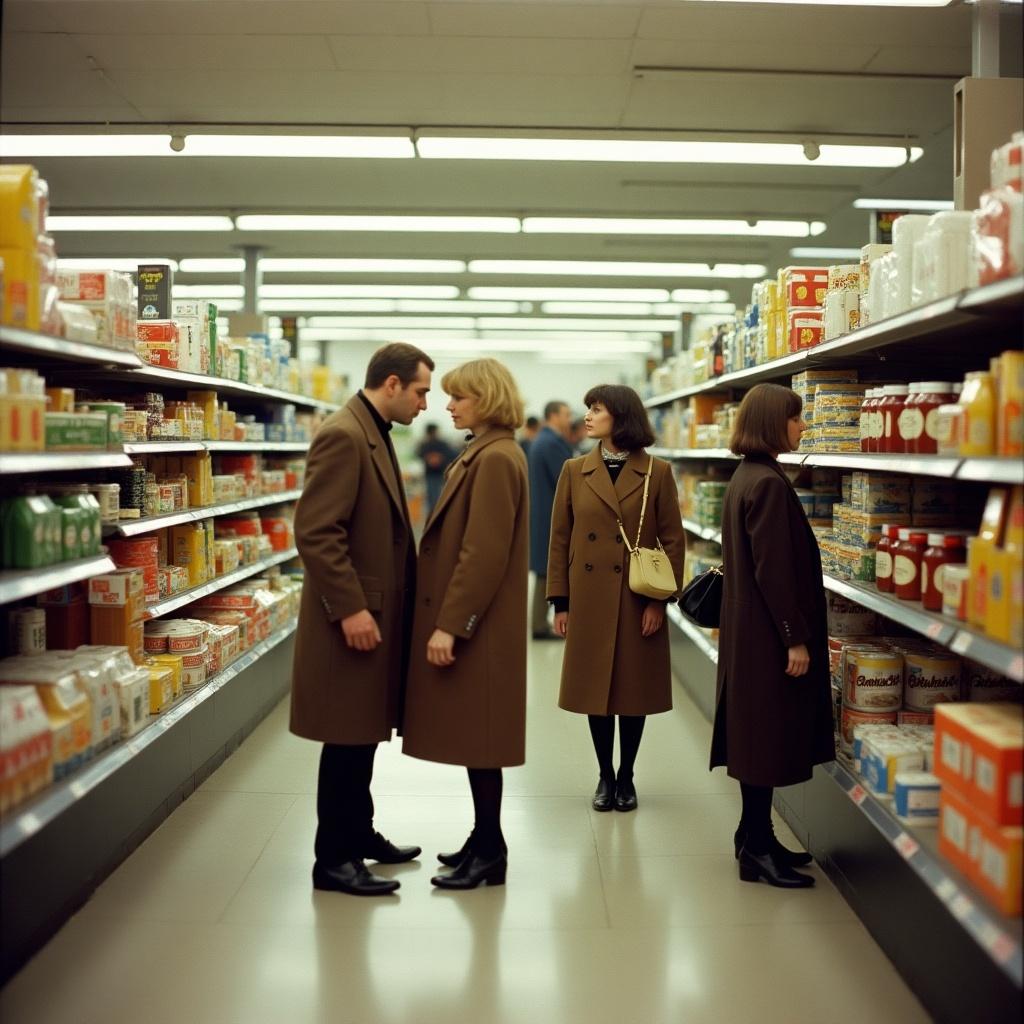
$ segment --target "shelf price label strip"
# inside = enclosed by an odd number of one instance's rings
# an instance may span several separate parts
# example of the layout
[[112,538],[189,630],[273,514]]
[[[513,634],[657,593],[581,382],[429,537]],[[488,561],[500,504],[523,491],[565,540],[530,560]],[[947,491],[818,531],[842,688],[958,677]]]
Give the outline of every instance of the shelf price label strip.
[[113,531],[123,536],[134,536],[166,527],[192,521],[198,521],[223,515],[298,500],[302,493],[299,488],[274,494],[265,495],[209,506],[135,520],[126,520],[113,525]]

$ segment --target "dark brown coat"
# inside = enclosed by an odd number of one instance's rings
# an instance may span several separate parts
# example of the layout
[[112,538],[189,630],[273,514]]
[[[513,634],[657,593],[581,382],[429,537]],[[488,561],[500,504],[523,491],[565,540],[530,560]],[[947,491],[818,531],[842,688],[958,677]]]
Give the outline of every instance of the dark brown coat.
[[[295,514],[296,543],[306,570],[295,648],[292,684],[291,731],[305,738],[335,744],[369,744],[388,739],[400,722],[408,621],[404,606],[415,586],[415,549],[404,494],[385,441],[363,400],[356,395],[342,410],[331,415],[320,428],[310,448],[304,489]],[[339,620],[367,608],[378,621],[383,642],[372,652],[361,652],[347,647]]]
[[[577,713],[601,715],[643,715],[669,711],[672,706],[670,653],[667,623],[650,638],[641,636],[641,619],[648,600],[633,593],[628,586],[629,555],[617,525],[620,518],[632,545],[635,541],[641,513],[644,479],[651,458],[642,450],[631,454],[613,486],[598,445],[588,455],[565,462],[558,484],[553,511],[547,582],[547,597],[568,597],[570,605],[559,701],[560,708]],[[670,464],[655,458],[640,546],[653,548],[658,538],[670,558],[677,581],[682,579],[685,545],[676,486]]]
[[[403,751],[419,759],[478,768],[497,768],[523,764],[525,757],[527,606],[529,504],[526,459],[511,430],[492,428],[478,437],[450,467],[445,486],[427,524],[421,541],[404,726]],[[440,669],[426,661],[426,645],[435,627],[455,635],[454,664]]]
[[[747,457],[737,469],[726,492],[723,511],[724,584],[719,649],[717,704],[710,766],[726,765],[729,775],[749,784],[786,787],[809,779],[815,764],[831,761],[835,757],[827,637],[827,615],[818,544],[794,490],[777,461],[768,457]],[[787,676],[788,647],[806,643],[812,659],[808,673],[800,677]]]

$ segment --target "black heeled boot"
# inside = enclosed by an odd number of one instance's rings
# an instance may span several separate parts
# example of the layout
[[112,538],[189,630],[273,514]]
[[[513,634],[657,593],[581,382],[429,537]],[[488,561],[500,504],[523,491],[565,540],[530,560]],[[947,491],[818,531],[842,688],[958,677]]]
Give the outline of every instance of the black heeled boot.
[[615,794],[615,782],[601,777],[592,800],[592,806],[595,811],[602,812],[610,811],[614,808]]
[[[438,853],[437,858],[440,863],[448,867],[457,867],[467,856],[471,852],[475,831],[470,833],[460,850],[450,853]],[[502,844],[502,851],[507,854],[507,846],[503,839]]]
[[787,889],[809,888],[815,884],[814,878],[800,873],[782,862],[771,852],[756,855],[745,847],[740,850],[739,861],[739,877],[744,882],[757,882],[762,879],[772,886]]
[[493,857],[482,857],[474,851],[470,850],[461,862],[449,873],[436,876],[431,879],[432,884],[442,889],[457,890],[473,889],[481,884],[494,885],[504,885],[506,880],[507,864],[507,852],[502,852]]
[[[803,867],[812,863],[813,858],[809,853],[801,851],[792,851],[782,845],[772,832],[770,840],[770,850],[777,860],[790,867]],[[734,846],[735,858],[739,860],[740,852],[746,841],[746,831],[741,823],[734,835]]]
[[636,790],[632,778],[626,779],[620,777],[616,783],[614,802],[615,810],[621,812],[629,812],[637,809],[638,801]]

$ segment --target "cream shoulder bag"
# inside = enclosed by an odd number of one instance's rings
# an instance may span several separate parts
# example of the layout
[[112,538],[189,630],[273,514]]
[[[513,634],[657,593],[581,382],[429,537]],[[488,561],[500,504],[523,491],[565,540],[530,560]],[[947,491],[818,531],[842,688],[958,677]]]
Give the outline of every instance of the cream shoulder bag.
[[620,519],[617,523],[630,556],[628,582],[630,589],[637,594],[657,600],[664,600],[676,595],[678,588],[669,558],[657,539],[655,548],[643,548],[639,546],[648,499],[650,482],[653,466],[652,456],[645,477],[640,520],[635,544],[631,545]]

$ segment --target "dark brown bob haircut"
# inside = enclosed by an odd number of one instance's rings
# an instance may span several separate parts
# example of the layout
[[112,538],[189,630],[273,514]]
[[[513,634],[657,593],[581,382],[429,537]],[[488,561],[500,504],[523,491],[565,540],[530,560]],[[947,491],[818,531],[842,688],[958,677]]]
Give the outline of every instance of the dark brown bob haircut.
[[613,417],[612,443],[621,450],[633,452],[654,444],[655,438],[647,412],[637,392],[628,386],[607,384],[593,387],[586,394],[583,400],[587,409],[599,402]]
[[790,450],[787,424],[788,420],[802,413],[802,399],[789,388],[774,383],[763,383],[755,386],[745,395],[740,406],[730,444],[731,451],[738,456],[768,455],[773,456]]
[[396,342],[386,345],[376,351],[371,358],[367,368],[364,387],[368,389],[376,389],[382,387],[389,377],[393,375],[398,377],[404,389],[416,379],[420,364],[425,364],[432,372],[435,367],[433,360],[420,349],[407,343]]

